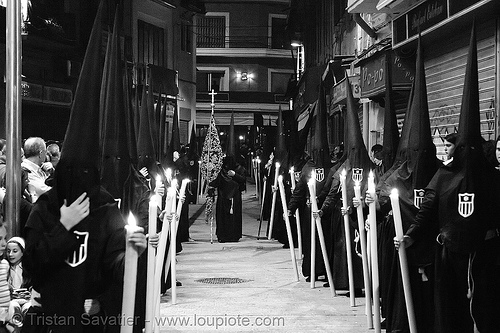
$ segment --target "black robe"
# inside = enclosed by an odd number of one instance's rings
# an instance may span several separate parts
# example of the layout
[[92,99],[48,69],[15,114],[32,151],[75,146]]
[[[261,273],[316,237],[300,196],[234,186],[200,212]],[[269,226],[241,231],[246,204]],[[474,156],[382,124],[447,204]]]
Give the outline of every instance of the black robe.
[[[301,224],[302,244],[303,257],[302,264],[302,274],[306,277],[310,277],[311,255],[311,213],[310,194],[308,186],[308,182],[312,171],[316,169],[313,161],[309,159],[301,170],[300,177],[293,192],[289,204],[288,209],[293,215],[299,208],[300,220]],[[316,235],[315,245],[316,249],[315,258],[315,276],[318,277],[322,275],[326,275],[326,271],[317,232]],[[316,182],[316,188],[317,194],[320,193],[327,179],[324,179],[320,182]],[[324,219],[322,221],[323,230],[325,228]],[[322,202],[317,202],[319,208]]]
[[[282,244],[286,247],[289,247],[288,235],[287,233],[285,221],[283,215],[283,211],[281,199],[281,195],[279,191],[279,186],[278,186],[276,198],[273,227],[272,234],[272,238],[276,240]],[[291,181],[289,172],[285,172],[283,175],[283,179],[285,194],[286,203],[290,202],[291,192]],[[289,218],[292,236],[294,247],[298,247],[298,242],[297,227],[296,223],[295,216],[291,215]]]
[[[414,220],[418,212],[418,198],[414,195],[423,189],[414,189],[412,183],[412,177],[408,169],[408,162],[404,161],[389,177],[379,183],[379,196],[380,210],[376,214],[381,217],[378,226],[378,232],[379,270],[381,278],[380,290],[386,323],[386,332],[409,332],[409,327],[398,251],[394,247],[395,226],[392,214],[388,214],[392,209],[389,196],[393,187],[399,190],[399,201],[404,233],[406,232]],[[418,331],[425,332],[434,332],[434,255],[435,238],[429,230],[422,237],[419,243],[407,249],[406,253],[414,308]],[[436,159],[436,168],[440,164]]]
[[[98,197],[98,202],[87,217],[69,231],[61,224],[58,200],[55,187],[39,197],[26,224],[26,250],[24,260],[25,267],[33,278],[33,288],[41,293],[43,310],[46,316],[62,319],[56,322],[52,321],[54,332],[82,332],[87,329],[82,321],[85,299],[99,299],[105,310],[108,303],[100,297],[113,285],[123,283],[125,240],[124,220],[113,198],[102,187]],[[122,295],[116,295],[121,300]]]
[[[189,209],[190,195],[187,187],[185,194],[186,198],[183,204],[181,212],[179,219],[179,223],[177,233],[177,237],[180,242],[185,242],[189,241]],[[176,177],[180,185],[183,179],[192,179],[190,175],[190,166],[188,156],[184,155],[174,162],[175,168],[175,179]]]
[[[324,216],[329,216],[330,230],[330,252],[329,257],[335,288],[339,290],[349,290],[348,268],[344,218],[341,213],[342,204],[341,199],[342,193],[340,189],[340,182],[338,176],[344,164],[337,166],[333,176],[331,176],[331,183],[327,194],[320,209],[324,212]],[[363,288],[364,284],[361,257],[356,253],[355,232],[358,228],[356,211],[352,209],[352,213],[349,217],[349,224],[351,239],[351,253],[354,277],[354,288],[359,290]]]
[[222,169],[218,176],[211,184],[209,185],[218,189],[216,207],[216,234],[219,242],[237,242],[242,236],[242,201],[241,190],[245,185],[246,179],[244,175],[246,170],[240,166],[235,167],[235,174],[232,178],[227,175],[228,169]]
[[[498,176],[488,169],[478,170],[464,178],[463,169],[454,169],[453,162],[438,170],[427,187],[424,199],[418,214],[406,234],[415,240],[416,246],[426,232],[432,232],[437,242],[435,260],[435,332],[474,332],[474,321],[480,332],[496,332],[500,326],[500,304],[499,259],[500,239],[498,235],[499,199],[498,195],[499,181]],[[465,190],[470,194],[474,194],[473,198],[466,201],[459,199]],[[469,203],[469,214],[464,214],[463,207]]]

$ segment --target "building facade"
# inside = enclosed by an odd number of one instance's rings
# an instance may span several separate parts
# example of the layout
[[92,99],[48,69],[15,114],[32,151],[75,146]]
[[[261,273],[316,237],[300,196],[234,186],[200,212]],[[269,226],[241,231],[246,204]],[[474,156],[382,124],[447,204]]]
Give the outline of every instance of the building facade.
[[212,89],[215,93],[214,100],[215,119],[220,131],[223,148],[231,113],[234,113],[235,125],[235,132],[244,150],[243,154],[255,153],[257,147],[267,150],[271,149],[271,142],[265,138],[275,139],[274,135],[279,108],[288,109],[288,102],[284,97],[291,77],[293,77],[297,51],[292,48],[286,34],[287,12],[290,4],[290,0],[258,1],[237,0],[233,1],[205,1],[206,14],[202,17],[197,17],[196,28],[196,54],[197,85],[196,112],[198,137],[202,138],[208,125],[212,107]]
[[[343,139],[342,112],[345,96],[345,83],[342,79],[347,71],[354,92],[359,92],[359,115],[365,143],[368,148],[377,143],[383,143],[384,95],[389,72],[400,127],[402,126],[414,73],[416,44],[419,30],[422,37],[432,135],[437,148],[438,157],[444,158],[443,137],[457,130],[465,70],[466,55],[472,23],[475,19],[478,42],[480,101],[483,137],[487,140],[495,139],[499,135],[498,121],[500,90],[500,61],[499,18],[500,6],[492,0],[355,0],[341,1],[340,8],[328,1],[312,2],[297,0],[292,2],[290,19],[296,34],[302,38],[306,55],[306,76],[317,66],[325,66],[326,70],[320,78],[332,86],[329,98],[331,119],[329,143],[331,147]],[[307,117],[307,102],[295,107],[298,123]],[[303,95],[308,95],[306,84],[293,99],[298,100]],[[331,14],[320,23],[319,19],[325,12]],[[333,83],[328,80],[330,71],[333,75]],[[318,81],[317,74],[310,74],[315,76],[314,80]],[[391,65],[391,70],[387,70],[387,65]]]
[[[23,7],[27,8],[22,39],[23,56],[22,61],[22,137],[39,136],[48,140],[63,141],[78,79],[88,40],[100,0],[79,1],[53,0],[27,1],[23,0]],[[171,128],[173,109],[178,108],[181,125],[181,143],[189,143],[189,130],[194,123],[196,99],[195,44],[193,26],[194,16],[204,12],[203,5],[194,0],[125,0],[120,2],[121,6],[119,12],[122,17],[122,48],[134,86],[150,84],[150,77],[160,77],[164,87],[162,93],[164,103],[169,103],[166,128]],[[103,0],[106,13],[103,26],[109,31],[112,27],[117,1],[111,0]],[[5,137],[5,102],[0,104],[0,137]],[[5,33],[0,42],[4,51],[0,53],[0,62],[5,64]],[[0,7],[0,20],[5,28],[5,7]],[[3,83],[0,98],[5,101],[5,83]],[[103,35],[103,51],[106,39]]]

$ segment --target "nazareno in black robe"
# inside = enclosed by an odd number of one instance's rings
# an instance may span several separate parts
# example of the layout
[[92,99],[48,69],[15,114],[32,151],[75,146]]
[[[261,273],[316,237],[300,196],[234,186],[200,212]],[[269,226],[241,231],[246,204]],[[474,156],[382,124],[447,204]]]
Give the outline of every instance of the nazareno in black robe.
[[244,188],[246,180],[245,175],[245,170],[242,166],[238,165],[232,170],[236,172],[232,178],[227,175],[229,169],[225,167],[223,168],[216,179],[210,183],[210,186],[217,188],[216,217],[216,234],[219,242],[237,242],[242,236],[242,197],[240,189]]

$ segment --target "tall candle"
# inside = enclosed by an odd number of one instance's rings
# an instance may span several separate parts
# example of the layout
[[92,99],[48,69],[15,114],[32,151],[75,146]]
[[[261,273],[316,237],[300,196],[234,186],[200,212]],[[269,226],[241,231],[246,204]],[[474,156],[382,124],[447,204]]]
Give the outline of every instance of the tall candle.
[[376,212],[376,204],[375,200],[376,196],[374,175],[371,170],[368,177],[368,192],[374,200],[373,202],[369,204],[369,217],[371,245],[371,253],[372,275],[372,280],[374,316],[374,328],[376,333],[380,333],[381,331],[380,309],[379,286],[378,252],[377,245],[377,235]]
[[[274,215],[275,211],[276,201],[277,192],[275,191],[273,192],[272,201],[271,212],[269,226],[269,232],[268,237],[269,241],[272,237],[272,235],[274,220]],[[275,166],[275,171],[273,187],[275,189],[277,189],[278,183],[277,185],[280,167],[280,163],[276,161]]]
[[259,189],[259,204],[262,204],[263,197],[264,196],[260,194],[263,192],[261,180],[261,169],[260,164],[261,166],[261,161],[259,157],[257,160],[257,182]]
[[155,178],[155,194],[159,196],[158,200],[157,201],[158,206],[161,210],[162,206],[162,201],[161,197],[162,195],[158,193],[158,190],[162,184],[161,176],[159,175],[158,174]]
[[[314,218],[314,216],[310,216],[315,223],[315,225],[311,224],[312,229],[316,228],[318,233],[318,238],[320,242],[321,250],[326,271],[329,285],[332,296],[336,296],[336,292],[334,287],[333,278],[329,262],[328,254],[327,253],[325,240],[320,218]],[[316,185],[315,178],[311,178],[308,182],[309,189],[311,201],[311,212],[318,212],[318,207],[316,197]],[[315,271],[311,271],[311,276],[316,275],[312,273]]]
[[200,203],[201,199],[200,196],[203,194],[201,193],[202,187],[201,170],[201,160],[199,160],[198,163],[198,168],[197,185],[197,203]]
[[[413,304],[410,280],[405,246],[401,246],[398,252],[400,263],[400,267],[402,276],[403,286],[407,311],[408,319],[411,333],[417,333],[417,328]],[[399,196],[398,191],[395,187],[391,192],[390,197],[392,207],[395,231],[397,239],[403,239],[403,231],[402,220],[399,201]]]
[[[154,284],[148,283],[146,285],[146,310],[145,333],[152,333],[152,326],[154,319],[153,307],[154,295]],[[150,200],[149,205],[148,231],[149,237],[156,234],[157,213],[158,203],[161,199],[158,195],[153,195]],[[156,250],[148,241],[147,269],[147,281],[155,281],[155,255]]]
[[[347,259],[348,269],[349,290],[350,294],[350,306],[355,307],[355,299],[354,276],[352,258],[351,234],[350,231],[349,216],[347,212],[343,217],[344,219],[345,238]],[[346,171],[347,170],[343,169],[340,175],[340,179],[342,195],[342,204],[345,211],[347,211],[348,203],[347,195],[346,178]]]
[[298,270],[296,260],[293,240],[291,228],[289,218],[287,214],[286,215],[287,209],[286,197],[285,193],[283,181],[283,177],[280,175],[278,178],[278,182],[282,207],[284,214],[285,224],[289,246],[293,270],[295,275],[296,281],[300,281],[299,280]]
[[[300,216],[298,208],[297,208],[295,212],[295,217],[297,232],[298,243],[299,257],[302,257],[303,252],[302,245],[301,227],[300,224]],[[294,190],[296,185],[294,167],[292,166],[289,171],[291,180],[291,188],[292,194]]]
[[[312,170],[310,178],[308,181],[308,186],[310,191],[310,199],[311,205],[310,214],[310,256],[310,287],[315,289],[316,269],[315,271],[316,253],[316,233],[315,220],[313,214],[312,199],[316,197],[316,174],[314,170]],[[311,192],[312,188],[312,194]]]
[[[169,211],[166,210],[163,216],[163,220],[161,232],[159,241],[157,249],[157,256],[155,262],[155,270],[154,290],[153,292],[154,298],[153,307],[154,305],[153,313],[157,312],[160,305],[160,293],[161,275],[166,248],[167,239],[170,231],[168,217],[170,217]],[[175,200],[175,189],[171,187],[167,191],[166,203],[165,207],[172,207],[172,200]]]
[[133,332],[134,320],[134,311],[136,291],[137,270],[138,260],[138,253],[137,249],[133,243],[129,242],[129,238],[138,230],[140,229],[137,225],[134,216],[130,213],[128,220],[128,225],[125,226],[126,232],[126,243],[125,254],[124,275],[123,296],[122,305],[122,319],[120,333],[126,333]]
[[155,180],[155,187],[156,189],[160,187],[158,186],[161,186],[162,182],[161,180],[161,176],[159,175],[158,174],[155,178],[156,182]]
[[[365,289],[365,302],[367,321],[368,328],[373,328],[373,321],[371,303],[371,283],[369,275],[369,267],[367,253],[367,246],[364,217],[361,203],[357,208],[357,214],[359,234],[360,235],[361,249],[363,272],[364,283]],[[361,186],[359,181],[355,181],[354,189],[355,197],[361,202]]]
[[291,167],[289,171],[289,172],[291,179],[291,187],[292,193],[295,188],[296,184],[294,174],[294,167]]
[[174,196],[170,212],[171,216],[172,214],[172,219],[170,227],[171,241],[170,245],[171,261],[171,286],[172,304],[176,304],[176,265],[175,267],[176,261],[176,242],[177,226],[177,222],[178,216],[176,216],[176,201],[175,196],[177,183],[176,179],[172,179],[173,196]]

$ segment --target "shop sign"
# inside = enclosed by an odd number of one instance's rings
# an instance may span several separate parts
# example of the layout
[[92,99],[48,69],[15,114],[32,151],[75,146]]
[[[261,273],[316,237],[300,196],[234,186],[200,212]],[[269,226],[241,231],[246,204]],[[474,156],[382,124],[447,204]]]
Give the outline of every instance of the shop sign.
[[419,31],[421,32],[447,19],[451,16],[481,1],[479,0],[429,0],[423,2],[397,18],[393,22],[393,44],[395,45],[413,36],[417,35]]
[[[331,96],[331,103],[330,105],[332,109],[338,104],[346,104],[347,96],[347,85],[346,87],[347,82],[345,78],[332,87]],[[361,91],[359,83],[359,75],[349,76],[349,82],[351,85],[351,89],[354,98],[359,99],[361,95]]]
[[386,78],[386,62],[389,58],[391,62],[392,78],[392,87],[394,90],[409,89],[415,75],[400,62],[400,58],[391,53],[383,52],[366,60],[361,66],[360,85],[362,98],[379,95],[385,92]]

